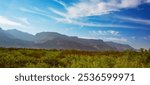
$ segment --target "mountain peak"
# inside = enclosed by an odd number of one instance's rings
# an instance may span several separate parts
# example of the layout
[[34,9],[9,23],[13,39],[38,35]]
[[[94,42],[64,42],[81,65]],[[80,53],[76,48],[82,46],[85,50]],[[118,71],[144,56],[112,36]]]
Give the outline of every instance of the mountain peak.
[[10,29],[5,31],[12,35],[18,39],[29,41],[34,41],[35,40],[35,36],[31,34],[17,30],[18,29]]
[[10,31],[19,32],[23,32],[16,29],[9,29],[5,31]]

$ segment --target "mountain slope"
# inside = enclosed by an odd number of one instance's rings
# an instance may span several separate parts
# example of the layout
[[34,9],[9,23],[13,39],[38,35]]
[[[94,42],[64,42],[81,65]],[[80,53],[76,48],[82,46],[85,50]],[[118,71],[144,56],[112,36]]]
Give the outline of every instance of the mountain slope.
[[15,29],[10,29],[12,30],[6,30],[6,32],[7,32],[15,37],[15,38],[28,41],[34,41],[35,40],[35,36],[31,34],[24,32],[19,31]]
[[53,40],[49,40],[41,44],[41,43],[36,44],[36,47],[50,49],[48,48],[53,49],[66,49],[70,50],[68,49],[82,50],[92,50],[90,51],[94,50],[93,51],[97,49],[90,47],[92,46],[84,45],[82,44],[77,42],[66,40],[55,38]]
[[36,37],[36,41],[34,42],[39,43],[43,43],[47,41],[52,40],[55,38],[59,38],[64,39],[68,36],[64,35],[54,32],[40,32],[42,33],[38,33],[34,36]]
[[134,50],[134,48],[126,44],[122,44],[111,42],[106,42],[106,44],[108,44],[110,46],[115,48],[119,51],[130,50]]
[[16,38],[12,35],[1,29],[0,30],[0,46],[3,47],[31,47],[33,43],[31,42],[21,40]]

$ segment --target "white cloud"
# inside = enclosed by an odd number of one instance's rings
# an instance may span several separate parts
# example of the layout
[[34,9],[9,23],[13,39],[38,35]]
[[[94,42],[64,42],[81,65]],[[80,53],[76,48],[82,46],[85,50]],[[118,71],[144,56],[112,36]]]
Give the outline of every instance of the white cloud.
[[100,31],[102,30],[96,31],[92,30],[94,31],[90,31],[88,32],[92,35],[100,36],[98,35],[102,36],[100,35],[106,36],[104,35],[109,36],[115,36],[119,35],[119,31],[110,30],[106,31]]
[[150,0],[147,0],[147,3],[150,3]]
[[122,37],[120,38],[110,37],[111,38],[106,38],[104,39],[108,41],[121,42],[128,42],[128,40],[127,39]]
[[[122,0],[121,3],[119,3],[118,7],[121,8],[133,8],[139,6],[141,3],[142,5],[142,0]],[[116,5],[117,5],[117,4],[116,3]]]
[[28,8],[22,8],[24,7],[20,8],[19,7],[20,11],[30,13],[39,15],[47,17],[51,19],[52,19],[54,18],[47,13],[47,12],[35,7],[32,7],[32,9]]
[[65,17],[66,17],[67,19],[68,15],[64,13],[54,9],[50,7],[48,9],[54,13],[60,16]]
[[22,8],[19,8],[21,11],[30,13],[34,13],[35,14],[39,12],[33,11],[33,10],[21,7]]
[[130,17],[121,16],[117,16],[118,19],[120,19],[133,22],[133,23],[137,23],[146,25],[150,25],[150,20],[143,19]]
[[[27,20],[25,18],[20,18],[20,19],[17,17],[13,17],[13,19],[17,20],[15,21],[3,16],[0,16],[0,26],[5,27],[3,29],[7,30],[10,29],[14,28],[19,30],[22,31],[31,33],[32,32],[33,33],[37,31],[37,29],[33,31],[34,28],[27,26],[28,25],[24,23],[29,23],[25,21]],[[23,21],[21,20],[23,19]],[[30,30],[30,31],[29,32],[29,30]]]
[[128,39],[127,39],[123,37],[95,37],[91,36],[87,37],[88,36],[84,37],[80,37],[80,38],[89,39],[101,39],[105,41],[111,41],[121,43],[125,43],[129,42]]
[[36,7],[32,7],[32,10],[40,13],[48,13],[43,10]]
[[125,25],[111,24],[95,23],[89,22],[83,22],[75,19],[71,19],[67,17],[65,18],[63,18],[53,17],[53,19],[59,22],[64,23],[76,25],[82,26],[95,27],[104,27],[117,28],[129,28],[133,29],[131,28],[138,29],[140,28],[138,27],[134,27]]
[[136,7],[141,4],[143,3],[147,3],[146,1],[142,2],[142,0],[110,0],[106,2],[107,1],[99,0],[81,0],[77,3],[75,3],[71,6],[66,6],[66,4],[59,0],[53,0],[56,2],[66,7],[67,13],[62,12],[50,7],[48,8],[49,10],[57,15],[61,16],[59,17],[51,17],[55,20],[62,23],[72,24],[81,26],[98,27],[104,27],[121,28],[131,28],[142,29],[139,27],[135,27],[123,25],[113,24],[94,23],[88,22],[84,22],[81,20],[77,20],[81,18],[78,17],[83,17],[99,15],[108,14],[111,12],[116,11],[118,11],[123,8],[131,8]]
[[27,25],[31,25],[30,24],[28,20],[28,18],[24,17],[19,17],[18,20]]
[[150,40],[150,36],[145,36],[147,37],[143,37],[143,39],[148,40]]
[[[100,2],[96,3],[97,1],[92,0],[88,1],[90,0],[86,1],[82,1],[77,4],[75,4],[72,6],[68,8],[68,13],[70,17],[75,18],[81,17],[92,16],[106,14],[110,13],[108,12],[110,11],[114,11],[118,9],[111,7],[112,5],[111,4],[99,1]],[[109,9],[108,7],[109,5]]]
[[117,42],[121,43],[119,42],[128,42],[128,39],[125,38],[121,36],[120,32],[119,31],[111,30],[103,30],[105,31],[99,30],[98,31],[92,30],[94,31],[89,31],[89,35],[91,35],[87,38],[97,39],[101,39],[105,41],[110,41]]
[[[49,18],[57,21],[58,22],[69,24],[72,24],[81,26],[96,27],[104,27],[119,28],[134,28],[138,29],[141,27],[134,27],[125,25],[111,24],[96,23],[86,22],[81,21],[83,20],[77,20],[79,19],[74,17],[73,19],[72,15],[68,14],[68,12],[66,13],[62,12],[50,7],[48,7],[49,10],[55,14],[61,16],[59,17],[50,16],[48,13],[49,12],[47,12],[35,7],[32,7],[32,9],[22,8],[19,9],[24,12],[32,13],[48,17]],[[64,3],[63,2],[59,0],[54,0],[60,4],[60,3]],[[95,1],[99,2],[99,0],[91,0],[93,2],[97,2]],[[25,20],[21,20],[27,23],[27,20],[23,19]],[[95,11],[94,10],[96,11],[97,8],[91,10]],[[67,9],[68,11],[70,7],[67,7]],[[108,9],[111,10],[113,9]],[[89,2],[88,0],[87,2]],[[95,13],[94,11],[93,13]],[[80,16],[79,14],[78,16]]]
[[58,3],[64,7],[66,9],[67,9],[67,5],[63,2],[60,0],[52,0]]
[[132,35],[131,39],[135,39],[137,37],[133,36]]
[[111,31],[107,31],[109,32],[113,35],[118,35],[120,33],[118,31],[110,30]]
[[74,5],[67,8],[68,13],[68,17],[69,16],[72,18],[84,17],[88,16],[92,16],[99,15],[108,14],[112,12],[122,10],[120,9],[132,8],[136,7],[144,3],[148,3],[150,1],[148,0],[143,0],[145,1],[141,0],[110,0],[106,1],[102,0],[80,0],[80,2],[75,4]]
[[0,16],[0,25],[9,26],[13,26],[22,27],[23,25],[22,24],[9,19],[3,16]]

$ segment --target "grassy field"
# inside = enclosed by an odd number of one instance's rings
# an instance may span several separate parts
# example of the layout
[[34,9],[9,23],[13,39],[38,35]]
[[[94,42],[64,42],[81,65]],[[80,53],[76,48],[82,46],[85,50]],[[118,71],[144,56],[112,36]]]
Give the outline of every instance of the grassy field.
[[134,51],[114,52],[115,51],[97,52],[82,51],[70,50],[53,50],[35,49],[26,49],[8,48],[0,48],[0,67],[3,68],[132,68],[149,68],[150,66],[150,50],[146,50],[142,49],[138,52]]

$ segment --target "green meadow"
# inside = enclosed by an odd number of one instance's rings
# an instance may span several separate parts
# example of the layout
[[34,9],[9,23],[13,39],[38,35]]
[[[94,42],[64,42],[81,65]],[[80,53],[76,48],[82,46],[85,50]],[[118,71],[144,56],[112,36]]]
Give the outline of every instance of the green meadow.
[[39,49],[35,49],[17,48],[0,48],[0,67],[3,68],[149,68],[150,66],[150,49],[148,50],[142,49],[139,51],[129,51],[129,50],[121,52],[117,51],[108,51],[102,52],[86,51],[68,50],[53,50]]

